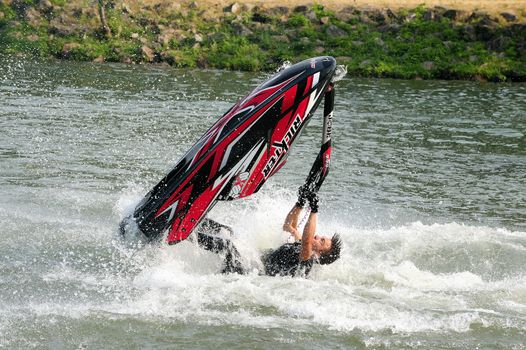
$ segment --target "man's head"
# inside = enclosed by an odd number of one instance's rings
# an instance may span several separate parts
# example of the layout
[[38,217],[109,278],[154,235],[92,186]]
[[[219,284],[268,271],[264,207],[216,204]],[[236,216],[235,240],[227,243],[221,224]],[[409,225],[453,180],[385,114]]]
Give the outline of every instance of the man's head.
[[340,256],[341,246],[341,240],[340,235],[336,234],[331,238],[324,236],[314,236],[313,245],[313,251],[319,255],[319,264],[330,264],[337,260]]

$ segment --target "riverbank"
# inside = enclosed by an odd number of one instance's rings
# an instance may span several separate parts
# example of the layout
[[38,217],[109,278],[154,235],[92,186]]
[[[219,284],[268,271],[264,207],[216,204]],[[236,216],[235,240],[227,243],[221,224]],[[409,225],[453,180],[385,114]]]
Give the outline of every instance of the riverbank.
[[[89,2],[85,0],[0,0],[0,53],[52,57],[81,61],[139,63],[162,63],[180,67],[216,68],[242,70],[273,70],[285,60],[296,61],[312,56],[329,55],[336,57],[339,63],[347,65],[350,75],[415,79],[473,79],[493,81],[526,81],[526,9],[521,9],[519,1],[507,1],[508,6],[489,5],[485,8],[467,8],[468,1],[458,8],[437,6],[437,1],[414,7],[404,7],[400,4],[414,5],[411,0],[386,8],[384,2],[378,1],[379,7],[365,7],[365,2],[358,0],[349,6],[340,1],[328,1],[322,6],[299,1],[231,2],[188,1],[180,2],[151,0],[129,1],[124,0]],[[492,3],[480,0],[479,5]]]

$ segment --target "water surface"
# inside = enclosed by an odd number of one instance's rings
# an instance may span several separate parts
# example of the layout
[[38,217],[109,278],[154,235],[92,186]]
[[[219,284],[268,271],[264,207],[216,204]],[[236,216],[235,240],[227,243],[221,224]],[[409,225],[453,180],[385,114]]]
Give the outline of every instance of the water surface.
[[134,247],[121,241],[115,231],[122,216],[162,177],[179,158],[230,106],[269,76],[262,74],[210,71],[179,70],[168,67],[29,61],[4,57],[0,62],[0,346],[7,348],[169,348],[386,349],[523,349],[526,336],[526,157],[526,85],[464,82],[345,79],[337,85],[334,131],[333,166],[321,192],[319,233],[340,232],[345,244],[341,259],[333,265],[315,268],[310,279],[273,278],[257,275],[259,251],[277,246],[287,239],[280,229],[283,218],[295,199],[296,188],[302,183],[319,148],[321,136],[321,111],[302,135],[287,164],[257,195],[245,200],[217,205],[209,215],[235,228],[237,245],[254,271],[247,276],[220,275],[221,259],[186,242],[173,246]]

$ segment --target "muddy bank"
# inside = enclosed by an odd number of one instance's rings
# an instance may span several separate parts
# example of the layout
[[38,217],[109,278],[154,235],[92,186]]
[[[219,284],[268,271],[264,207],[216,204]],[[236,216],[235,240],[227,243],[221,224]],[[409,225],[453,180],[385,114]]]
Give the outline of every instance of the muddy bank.
[[183,67],[218,68],[244,70],[273,70],[284,60],[297,61],[311,56],[332,55],[342,64],[346,64],[351,75],[420,79],[475,79],[495,81],[526,81],[526,27],[522,11],[487,12],[442,7],[388,8],[373,8],[341,6],[297,5],[287,0],[281,5],[239,2],[218,2],[128,1],[0,0],[0,53],[30,55],[84,61],[138,63],[160,63]]

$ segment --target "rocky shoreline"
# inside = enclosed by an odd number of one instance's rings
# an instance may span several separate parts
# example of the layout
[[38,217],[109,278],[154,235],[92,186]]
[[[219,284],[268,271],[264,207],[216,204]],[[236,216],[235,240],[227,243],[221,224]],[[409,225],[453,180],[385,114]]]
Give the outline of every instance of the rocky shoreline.
[[0,0],[0,53],[49,57],[81,61],[168,64],[178,67],[191,67],[245,70],[273,70],[285,60],[296,61],[312,56],[329,55],[336,57],[340,64],[346,64],[350,75],[412,79],[472,79],[494,81],[526,81],[526,26],[523,15],[505,11],[497,15],[476,11],[466,11],[439,7],[390,10],[392,9],[344,7],[336,10],[317,5],[288,7],[284,6],[269,7],[233,2],[226,6],[211,6],[197,2],[99,0],[95,2],[84,0]]

